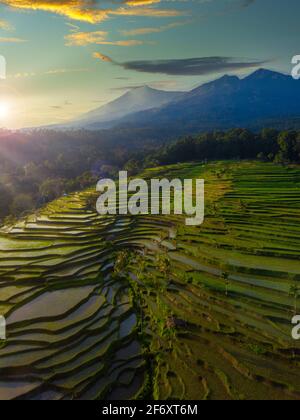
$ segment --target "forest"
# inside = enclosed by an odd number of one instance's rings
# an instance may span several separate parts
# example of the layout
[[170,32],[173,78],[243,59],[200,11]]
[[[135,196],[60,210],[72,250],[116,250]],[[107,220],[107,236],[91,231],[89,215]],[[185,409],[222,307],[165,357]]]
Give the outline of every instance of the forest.
[[4,130],[0,131],[0,215],[1,221],[12,222],[17,217],[32,211],[57,198],[93,185],[102,177],[115,177],[119,169],[126,169],[133,176],[143,169],[155,166],[194,161],[239,160],[249,160],[258,159],[264,162],[272,162],[283,165],[300,162],[300,131],[288,130],[263,129],[259,134],[245,129],[233,129],[228,131],[218,131],[183,137],[173,141],[167,141],[167,135],[161,134],[161,138],[154,141],[150,132],[141,131],[121,130],[118,136],[116,132],[111,135],[109,130],[100,132],[83,130],[64,132],[45,130],[38,130],[31,132],[15,132]]
[[167,164],[197,160],[224,160],[232,159],[237,160],[252,159],[256,159],[282,164],[295,163],[299,163],[300,159],[300,131],[278,131],[274,129],[265,129],[257,134],[244,129],[235,129],[225,132],[220,131],[200,134],[197,136],[192,136],[186,137],[172,144],[161,148],[158,153],[154,154],[153,159],[158,158],[160,164]]

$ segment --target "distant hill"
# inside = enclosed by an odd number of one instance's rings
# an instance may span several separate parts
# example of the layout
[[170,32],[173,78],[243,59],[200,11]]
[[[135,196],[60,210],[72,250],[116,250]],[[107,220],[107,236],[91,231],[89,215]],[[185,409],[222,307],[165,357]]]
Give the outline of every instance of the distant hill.
[[136,88],[129,91],[115,100],[109,103],[87,113],[65,125],[66,128],[79,128],[96,129],[109,128],[116,124],[121,119],[131,114],[157,107],[160,107],[182,96],[182,92],[171,92],[153,89],[145,85],[144,87]]
[[134,127],[164,127],[169,126],[172,130],[176,129],[181,132],[216,129],[226,129],[235,127],[260,128],[267,125],[279,128],[300,127],[300,81],[296,81],[290,76],[263,69],[259,69],[246,78],[241,79],[235,76],[224,76],[212,82],[203,85],[182,95],[170,103],[157,108],[131,115],[118,122],[119,126]]

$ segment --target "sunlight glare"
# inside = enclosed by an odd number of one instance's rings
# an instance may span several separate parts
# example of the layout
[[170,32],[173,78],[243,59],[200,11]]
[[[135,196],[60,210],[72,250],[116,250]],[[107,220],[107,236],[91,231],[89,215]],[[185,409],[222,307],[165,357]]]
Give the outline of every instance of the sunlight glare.
[[4,102],[0,102],[0,119],[6,119],[9,115],[10,107],[8,103]]

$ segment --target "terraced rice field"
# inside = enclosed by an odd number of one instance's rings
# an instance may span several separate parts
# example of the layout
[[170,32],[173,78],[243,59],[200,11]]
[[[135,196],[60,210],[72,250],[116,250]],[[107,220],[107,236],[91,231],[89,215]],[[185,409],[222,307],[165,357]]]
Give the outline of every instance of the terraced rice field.
[[128,399],[135,398],[182,399],[300,399],[300,343],[291,338],[291,319],[300,309],[297,289],[300,285],[300,169],[252,162],[238,163],[221,163],[207,164],[186,164],[148,170],[143,175],[146,179],[156,177],[204,178],[206,182],[206,221],[201,227],[186,227],[182,216],[99,216],[93,209],[94,191],[87,191],[57,200],[36,214],[12,227],[3,228],[0,237],[0,314],[5,315],[8,321],[7,340],[0,345],[0,397],[10,399]]

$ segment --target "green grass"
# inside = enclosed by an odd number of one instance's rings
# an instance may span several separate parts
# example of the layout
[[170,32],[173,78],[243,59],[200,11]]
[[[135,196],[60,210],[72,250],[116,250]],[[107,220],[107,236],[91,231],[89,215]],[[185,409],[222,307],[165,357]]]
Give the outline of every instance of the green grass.
[[[300,169],[253,162],[218,162],[206,165],[182,164],[150,169],[141,174],[146,180],[154,177],[185,178],[204,178],[206,182],[206,219],[202,227],[185,227],[184,218],[175,216],[101,217],[89,208],[90,198],[97,195],[90,190],[57,200],[34,215],[2,230],[0,237],[0,312],[8,318],[8,339],[0,349],[0,398],[47,398],[66,399],[129,398],[150,397],[168,399],[300,399],[300,343],[291,339],[291,319],[294,313],[295,299],[290,293],[291,287],[300,282]],[[177,320],[178,326],[172,326],[171,318]]]

